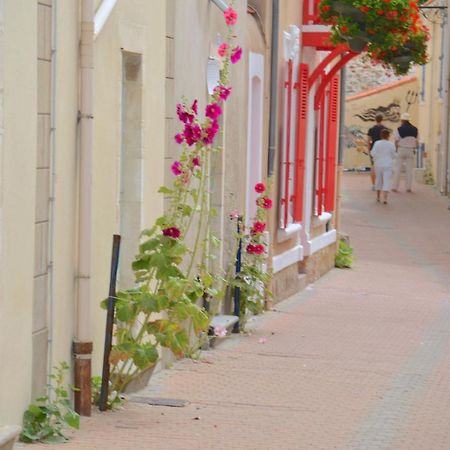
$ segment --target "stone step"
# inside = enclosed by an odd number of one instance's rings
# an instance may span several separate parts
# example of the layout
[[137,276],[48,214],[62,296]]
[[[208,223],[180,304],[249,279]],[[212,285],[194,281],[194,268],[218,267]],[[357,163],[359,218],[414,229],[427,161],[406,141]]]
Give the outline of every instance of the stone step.
[[[217,327],[222,328],[226,330],[226,336],[228,336],[231,334],[234,326],[238,321],[240,319],[236,316],[232,315],[217,315],[212,317],[209,328],[209,339],[208,341],[209,345],[206,345],[206,347],[214,347],[219,341],[225,337],[216,336],[214,330]],[[205,349],[205,345],[203,349]]]
[[15,442],[21,432],[21,428],[18,426],[2,426],[0,429],[0,450],[12,450]]

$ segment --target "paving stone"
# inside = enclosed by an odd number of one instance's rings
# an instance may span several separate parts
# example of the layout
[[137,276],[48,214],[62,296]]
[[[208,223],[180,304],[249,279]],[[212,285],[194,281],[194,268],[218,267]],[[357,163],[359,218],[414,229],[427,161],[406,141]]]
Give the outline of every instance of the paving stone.
[[450,217],[445,199],[428,186],[417,186],[413,194],[400,193],[391,196],[388,206],[376,204],[367,174],[344,174],[343,229],[350,237],[355,256],[354,268],[350,270],[335,269],[310,287],[257,320],[251,334],[228,337],[217,349],[204,352],[200,360],[181,360],[170,369],[153,376],[148,387],[138,395],[156,398],[183,399],[189,402],[183,409],[128,402],[121,411],[94,415],[83,419],[81,429],[68,444],[44,448],[69,450],[122,449],[144,450],[157,449],[359,450],[450,450],[450,264]]

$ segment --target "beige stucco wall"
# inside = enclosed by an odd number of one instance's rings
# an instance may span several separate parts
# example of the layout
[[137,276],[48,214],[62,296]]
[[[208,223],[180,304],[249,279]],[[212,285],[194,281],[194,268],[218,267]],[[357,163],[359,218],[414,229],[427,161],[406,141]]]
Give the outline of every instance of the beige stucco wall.
[[[344,169],[357,169],[370,166],[369,155],[362,153],[368,151],[367,146],[367,130],[375,124],[374,120],[364,120],[357,116],[369,113],[373,116],[380,107],[386,107],[394,102],[400,106],[391,108],[390,111],[393,117],[389,120],[389,116],[385,115],[386,118],[383,123],[393,130],[400,126],[400,113],[406,111],[406,97],[408,91],[418,92],[419,87],[418,82],[416,77],[408,77],[405,81],[395,82],[378,89],[371,90],[346,99],[345,120],[347,142],[347,146],[344,150]],[[418,127],[418,102],[410,106],[411,122]]]
[[3,17],[4,27],[2,47],[3,97],[3,126],[4,130],[0,181],[1,209],[2,218],[0,229],[2,269],[0,275],[0,358],[2,362],[0,370],[0,425],[7,423],[19,423],[25,406],[29,400],[31,388],[31,336],[34,259],[34,228],[36,165],[37,70],[30,70],[30,60],[35,68],[37,53],[36,37],[37,23],[37,3],[26,0],[5,0],[3,4]]
[[[443,61],[441,57],[442,47],[442,30],[437,16],[434,21],[426,23],[430,27],[431,37],[428,48],[430,60],[423,70],[419,68],[418,73],[420,80],[420,89],[423,93],[419,102],[419,127],[421,138],[425,145],[425,148],[428,154],[428,159],[426,168],[432,175],[434,182],[439,190],[443,191],[446,174],[445,157],[445,150],[441,145],[441,135],[444,103],[443,98],[445,87],[443,78],[441,86],[441,65]],[[440,87],[444,89],[442,92],[438,92]]]
[[142,228],[151,226],[156,218],[163,213],[163,201],[157,190],[163,183],[165,132],[164,114],[165,110],[164,90],[165,74],[165,29],[166,19],[164,2],[149,2],[145,0],[123,0],[118,2],[109,19],[95,43],[95,77],[94,130],[92,263],[93,271],[91,321],[94,346],[93,365],[93,373],[100,373],[104,335],[105,313],[99,306],[100,301],[106,297],[108,292],[112,235],[120,231],[120,209],[118,204],[120,185],[121,115],[122,75],[122,51],[142,54],[142,158],[143,175]]

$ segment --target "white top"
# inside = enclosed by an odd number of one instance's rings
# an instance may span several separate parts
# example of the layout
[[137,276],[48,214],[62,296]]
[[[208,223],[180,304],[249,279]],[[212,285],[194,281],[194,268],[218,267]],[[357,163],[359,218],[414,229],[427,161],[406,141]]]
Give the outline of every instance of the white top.
[[392,142],[384,139],[376,141],[370,153],[373,157],[375,166],[381,168],[386,168],[393,167],[393,163],[395,156],[396,151],[395,146]]
[[407,148],[411,148],[415,149],[418,148],[419,138],[419,134],[416,138],[412,136],[408,136],[404,138],[401,138],[398,132],[397,128],[394,132],[394,138],[399,148],[400,147]]

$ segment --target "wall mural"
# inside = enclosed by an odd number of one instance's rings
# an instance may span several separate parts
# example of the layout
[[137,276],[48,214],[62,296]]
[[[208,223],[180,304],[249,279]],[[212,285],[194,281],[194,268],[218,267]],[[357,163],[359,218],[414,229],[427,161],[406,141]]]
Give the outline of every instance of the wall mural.
[[351,125],[345,128],[346,147],[349,148],[355,149],[359,152],[366,153],[367,155],[367,131],[364,131],[361,126],[357,125]]
[[354,116],[365,122],[374,122],[377,114],[382,114],[385,121],[396,122],[400,122],[400,101],[395,100],[387,106],[379,106],[375,108],[369,108],[365,110],[360,114],[355,114]]

